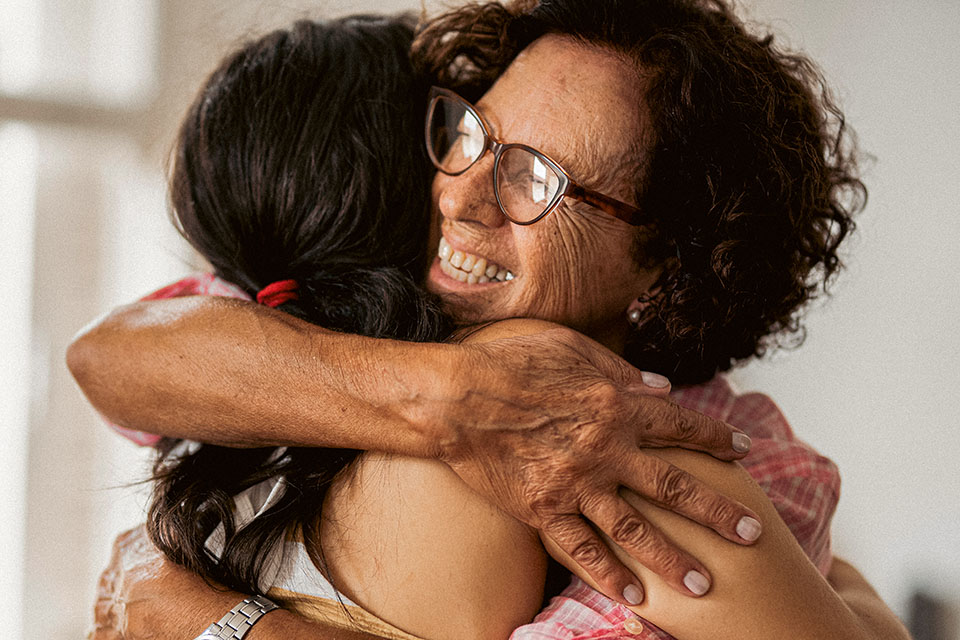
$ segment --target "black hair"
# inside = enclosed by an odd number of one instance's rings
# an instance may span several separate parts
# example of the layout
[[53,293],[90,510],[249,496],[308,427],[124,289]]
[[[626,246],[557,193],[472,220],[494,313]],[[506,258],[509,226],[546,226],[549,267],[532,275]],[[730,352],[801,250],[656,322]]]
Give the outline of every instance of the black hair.
[[[209,261],[218,276],[241,287],[251,297],[273,281],[292,279],[298,283],[298,298],[281,304],[278,309],[326,328],[365,335],[417,341],[439,340],[449,327],[437,304],[417,286],[425,271],[431,171],[421,140],[427,87],[408,61],[413,28],[410,18],[353,16],[326,22],[301,21],[246,44],[225,59],[209,77],[185,117],[178,136],[170,183],[173,219],[183,236]],[[320,509],[331,480],[360,453],[349,449],[288,448],[281,456],[272,448],[237,450],[207,444],[186,455],[167,456],[178,441],[166,440],[154,469],[155,487],[147,521],[151,539],[167,556],[210,580],[245,593],[261,591],[260,576],[269,553],[287,531],[300,527],[314,563],[323,566],[319,544]],[[235,522],[232,497],[249,487],[277,475],[285,478],[286,492],[277,504],[242,528]],[[204,547],[209,536],[222,522],[226,540],[219,557]]]

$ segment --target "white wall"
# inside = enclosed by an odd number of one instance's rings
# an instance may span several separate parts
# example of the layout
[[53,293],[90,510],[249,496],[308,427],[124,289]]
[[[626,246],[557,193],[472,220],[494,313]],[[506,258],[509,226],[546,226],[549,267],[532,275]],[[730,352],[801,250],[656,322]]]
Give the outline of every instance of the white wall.
[[876,158],[864,167],[870,198],[849,251],[849,270],[839,278],[833,299],[810,314],[808,339],[803,347],[737,373],[739,386],[766,390],[781,404],[798,433],[838,462],[843,476],[843,493],[833,532],[837,552],[854,560],[892,606],[902,614],[910,587],[925,587],[960,607],[960,420],[956,412],[960,386],[960,334],[956,329],[960,315],[960,113],[960,44],[960,5],[953,1],[837,0],[832,1],[752,0],[753,14],[819,61],[840,96],[849,121],[859,135],[862,148]]

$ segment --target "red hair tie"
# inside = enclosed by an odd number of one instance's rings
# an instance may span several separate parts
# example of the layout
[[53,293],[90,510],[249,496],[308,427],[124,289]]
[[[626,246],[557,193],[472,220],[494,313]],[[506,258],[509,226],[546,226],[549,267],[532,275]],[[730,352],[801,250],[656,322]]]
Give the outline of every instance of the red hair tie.
[[298,283],[294,280],[290,279],[271,283],[258,292],[256,298],[257,302],[272,308],[276,307],[290,300],[295,300],[299,299],[298,292]]

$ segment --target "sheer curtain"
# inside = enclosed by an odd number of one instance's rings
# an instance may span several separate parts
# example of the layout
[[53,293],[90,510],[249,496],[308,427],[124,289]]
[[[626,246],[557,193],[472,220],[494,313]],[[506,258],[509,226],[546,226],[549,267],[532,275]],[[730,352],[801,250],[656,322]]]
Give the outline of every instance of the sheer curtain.
[[109,534],[139,519],[141,508],[135,490],[110,488],[144,477],[143,455],[117,447],[82,400],[64,366],[64,350],[72,334],[105,309],[183,271],[182,262],[189,257],[166,225],[162,167],[143,132],[159,90],[157,50],[158,12],[152,1],[95,0],[47,1],[6,0],[0,4],[0,232],[0,275],[7,300],[13,301],[11,318],[1,338],[5,364],[0,373],[5,425],[0,460],[0,538],[6,547],[0,557],[0,597],[14,614],[12,630],[5,625],[4,636],[77,638],[87,626],[95,578],[107,555]]

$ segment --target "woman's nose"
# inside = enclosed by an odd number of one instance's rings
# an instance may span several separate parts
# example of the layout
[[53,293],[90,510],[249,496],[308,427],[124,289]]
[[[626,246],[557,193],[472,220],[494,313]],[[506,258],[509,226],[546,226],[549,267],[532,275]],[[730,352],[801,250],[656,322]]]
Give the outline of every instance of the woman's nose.
[[449,176],[438,173],[436,178],[438,190],[435,191],[439,210],[444,218],[461,222],[473,222],[489,227],[499,227],[508,222],[500,209],[495,196],[492,176],[493,160],[492,154],[488,153],[460,176]]

